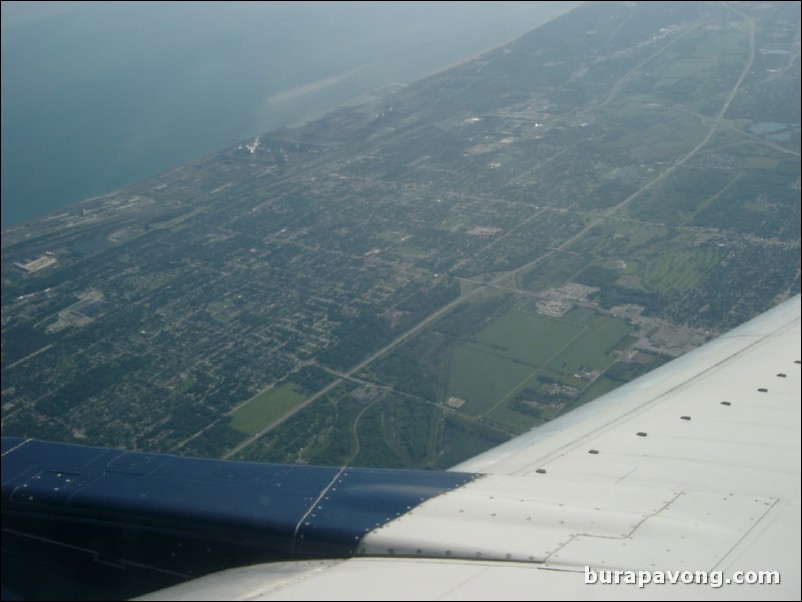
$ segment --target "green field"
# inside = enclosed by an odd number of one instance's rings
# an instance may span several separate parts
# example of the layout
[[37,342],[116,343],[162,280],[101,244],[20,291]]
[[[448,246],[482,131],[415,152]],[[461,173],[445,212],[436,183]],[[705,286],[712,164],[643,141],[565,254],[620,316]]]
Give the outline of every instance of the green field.
[[453,355],[448,385],[448,397],[454,396],[467,401],[460,409],[476,415],[485,413],[523,382],[536,370],[533,366],[516,362],[498,355],[463,346],[457,349]]
[[287,383],[276,389],[271,389],[257,395],[233,412],[231,426],[236,429],[247,434],[256,434],[266,428],[304,400],[307,396],[297,393],[291,383]]
[[690,249],[682,249],[662,254],[646,262],[643,270],[642,279],[643,285],[649,289],[661,292],[684,292],[695,286],[707,272],[719,263],[722,253],[718,248],[707,246]]
[[543,365],[552,355],[580,332],[583,326],[512,310],[495,320],[475,336],[475,342],[472,346],[483,351],[500,355],[505,358],[518,361],[536,367]]
[[583,326],[564,322],[511,309],[491,322],[467,343],[457,348],[452,357],[446,396],[462,398],[467,403],[460,409],[479,416],[491,410],[499,403],[504,400],[530,378],[560,349],[566,345],[582,331]]
[[[510,310],[491,322],[468,342],[457,348],[452,356],[448,378],[447,397],[457,397],[467,402],[459,410],[484,417],[517,430],[523,430],[538,421],[535,417],[518,412],[508,405],[518,391],[527,388],[538,390],[546,383],[560,383],[574,388],[581,401],[585,400],[590,396],[582,393],[590,384],[589,380],[573,376],[583,369],[603,372],[616,358],[611,352],[633,329],[626,322],[585,309],[574,309],[561,320]],[[595,383],[589,390],[597,393],[607,387],[601,383],[606,381],[602,377],[598,387]],[[566,400],[571,404],[575,403],[570,396]],[[544,400],[554,399],[544,395]]]
[[567,376],[574,374],[584,367],[599,371],[605,369],[614,359],[608,353],[616,344],[634,329],[623,320],[612,318],[584,309],[575,309],[565,316],[565,320],[577,325],[581,324],[584,328],[580,335],[565,349],[556,356],[548,365],[549,369]]

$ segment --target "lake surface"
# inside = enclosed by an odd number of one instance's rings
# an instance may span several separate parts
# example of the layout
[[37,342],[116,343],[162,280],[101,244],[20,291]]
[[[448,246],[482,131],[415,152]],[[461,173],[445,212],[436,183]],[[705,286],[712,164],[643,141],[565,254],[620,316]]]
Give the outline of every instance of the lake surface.
[[300,123],[390,82],[409,82],[514,38],[580,3],[576,2],[413,3],[149,2],[2,3],[2,226],[8,226],[105,192],[277,127]]

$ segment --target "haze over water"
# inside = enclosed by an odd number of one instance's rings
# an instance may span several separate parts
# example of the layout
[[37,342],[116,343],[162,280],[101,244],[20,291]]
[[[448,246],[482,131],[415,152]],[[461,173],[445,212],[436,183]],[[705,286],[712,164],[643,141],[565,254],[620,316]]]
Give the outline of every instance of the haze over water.
[[579,3],[575,2],[487,3],[415,2],[411,3],[185,2],[2,2],[2,222],[3,228],[94,196],[264,132],[307,120],[376,88],[394,82],[409,82],[517,37]]

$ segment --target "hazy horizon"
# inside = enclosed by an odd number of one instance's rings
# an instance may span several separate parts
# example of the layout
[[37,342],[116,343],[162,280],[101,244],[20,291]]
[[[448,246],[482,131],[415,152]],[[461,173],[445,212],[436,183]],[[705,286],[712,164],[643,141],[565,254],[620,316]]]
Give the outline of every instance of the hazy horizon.
[[494,3],[318,3],[211,3],[6,2],[2,3],[2,226],[6,227],[108,191],[253,136],[304,121],[390,82],[408,83],[513,39],[580,2]]

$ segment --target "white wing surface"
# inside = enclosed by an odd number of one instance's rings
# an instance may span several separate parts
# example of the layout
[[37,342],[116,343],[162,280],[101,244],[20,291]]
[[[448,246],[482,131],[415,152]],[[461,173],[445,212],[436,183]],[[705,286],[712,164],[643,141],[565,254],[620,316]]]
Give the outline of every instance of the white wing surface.
[[319,599],[610,599],[615,598],[800,599],[800,299],[799,295],[733,331],[559,419],[459,465],[454,469],[487,475],[430,500],[365,536],[356,559],[260,565],[217,574],[156,594],[160,598]]

